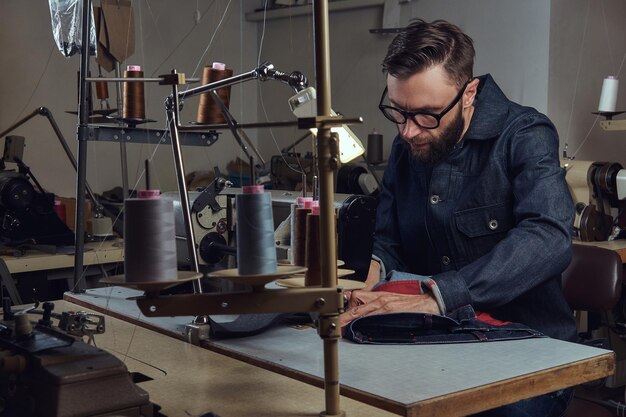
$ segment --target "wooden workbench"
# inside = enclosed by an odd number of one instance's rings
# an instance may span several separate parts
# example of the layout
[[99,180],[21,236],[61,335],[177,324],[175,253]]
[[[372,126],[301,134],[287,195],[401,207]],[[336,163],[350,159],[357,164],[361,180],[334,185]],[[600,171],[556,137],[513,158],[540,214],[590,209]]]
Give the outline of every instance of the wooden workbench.
[[[22,300],[16,287],[12,275],[20,273],[66,269],[72,269],[74,266],[74,253],[48,253],[33,249],[27,249],[22,256],[1,256],[4,265],[0,264],[0,277],[14,305],[22,304]],[[122,239],[116,239],[99,242],[90,242],[85,244],[84,259],[83,263],[85,267],[96,265],[103,265],[123,262],[124,258],[123,243]],[[74,286],[73,276],[68,279],[68,286],[71,290]]]
[[[152,379],[138,384],[149,393],[151,402],[161,407],[160,413],[168,417],[196,417],[212,411],[220,417],[312,417],[317,416],[324,406],[324,394],[323,390],[278,374],[153,331],[106,315],[105,319],[106,329],[104,334],[94,336],[97,346],[108,351],[121,359],[131,372],[138,372]],[[393,417],[390,413],[348,398],[342,397],[341,404],[348,416]],[[81,309],[76,304],[55,300],[55,312]]]
[[[341,394],[400,415],[415,417],[434,416],[463,416],[563,388],[598,379],[612,374],[614,369],[614,352],[547,338],[513,341],[461,344],[406,346],[391,345],[383,346],[355,344],[344,340],[340,341],[340,378]],[[323,378],[323,364],[322,343],[315,330],[310,328],[302,330],[279,326],[252,337],[205,342],[204,347],[298,380],[321,386]],[[67,300],[173,337],[184,338],[184,325],[191,322],[192,317],[148,318],[141,314],[134,301],[127,298],[139,296],[142,292],[120,287],[91,289],[84,294],[65,294]],[[278,386],[275,395],[283,397]],[[239,380],[232,380],[233,384],[241,384]],[[240,395],[246,398],[246,392],[242,390]]]

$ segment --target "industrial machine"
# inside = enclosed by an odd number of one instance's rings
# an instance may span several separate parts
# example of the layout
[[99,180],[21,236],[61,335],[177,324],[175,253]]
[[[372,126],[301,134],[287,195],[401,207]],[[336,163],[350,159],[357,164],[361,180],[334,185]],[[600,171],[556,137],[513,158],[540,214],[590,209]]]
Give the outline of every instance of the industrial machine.
[[[4,153],[0,163],[0,240],[9,245],[14,245],[23,243],[53,245],[74,245],[74,234],[58,216],[54,208],[54,196],[45,192],[29,168],[22,160],[24,147],[24,138],[17,136],[7,136],[5,142]],[[6,163],[14,163],[18,169],[6,169]]]
[[[17,312],[12,312],[5,302],[4,309],[4,318],[0,323],[0,414],[8,416],[66,417],[93,416],[124,416],[151,417],[155,415],[147,393],[136,385],[123,362],[114,356],[83,341],[82,337],[103,333],[105,329],[104,317],[83,312],[77,312],[57,314],[53,312],[54,304],[44,302],[43,311],[33,307]],[[43,317],[33,326],[29,317],[32,313],[40,313]],[[53,319],[58,320],[58,325],[53,326]]]
[[566,172],[566,179],[576,207],[576,215],[574,223],[575,237],[582,241],[604,241],[620,237],[620,232],[626,228],[626,213],[624,209],[626,205],[626,171],[619,163],[611,162],[600,162],[568,160],[561,162]]

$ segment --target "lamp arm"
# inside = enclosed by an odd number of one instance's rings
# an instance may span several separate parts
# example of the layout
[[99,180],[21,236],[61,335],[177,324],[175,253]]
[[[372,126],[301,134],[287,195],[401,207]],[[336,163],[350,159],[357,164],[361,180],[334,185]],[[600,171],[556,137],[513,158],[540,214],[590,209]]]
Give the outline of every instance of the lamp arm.
[[229,86],[251,80],[258,79],[262,81],[266,81],[272,79],[286,83],[297,91],[300,91],[308,86],[307,78],[302,73],[295,71],[289,74],[275,69],[272,63],[266,62],[258,67],[248,72],[237,75],[210,83],[178,93],[178,98],[182,99],[204,93],[208,91]]

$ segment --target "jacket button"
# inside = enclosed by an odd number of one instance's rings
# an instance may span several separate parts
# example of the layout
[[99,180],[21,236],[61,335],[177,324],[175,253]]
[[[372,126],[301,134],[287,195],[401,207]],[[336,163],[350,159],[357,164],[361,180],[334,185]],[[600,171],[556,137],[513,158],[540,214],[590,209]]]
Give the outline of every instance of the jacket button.
[[430,196],[430,203],[433,205],[438,204],[440,201],[440,197],[437,195],[434,195]]
[[495,230],[497,229],[499,225],[497,220],[493,219],[489,221],[488,226],[491,230]]
[[442,264],[445,265],[449,265],[451,261],[451,259],[447,256],[443,256],[441,259]]

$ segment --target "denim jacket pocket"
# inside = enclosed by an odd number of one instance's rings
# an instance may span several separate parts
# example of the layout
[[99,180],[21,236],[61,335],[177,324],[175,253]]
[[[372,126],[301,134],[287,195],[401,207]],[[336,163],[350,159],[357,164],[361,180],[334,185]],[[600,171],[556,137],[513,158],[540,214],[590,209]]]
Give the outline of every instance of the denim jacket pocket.
[[456,225],[459,231],[468,238],[472,238],[493,235],[506,232],[515,226],[515,220],[510,205],[506,202],[496,204],[468,209],[455,212]]

